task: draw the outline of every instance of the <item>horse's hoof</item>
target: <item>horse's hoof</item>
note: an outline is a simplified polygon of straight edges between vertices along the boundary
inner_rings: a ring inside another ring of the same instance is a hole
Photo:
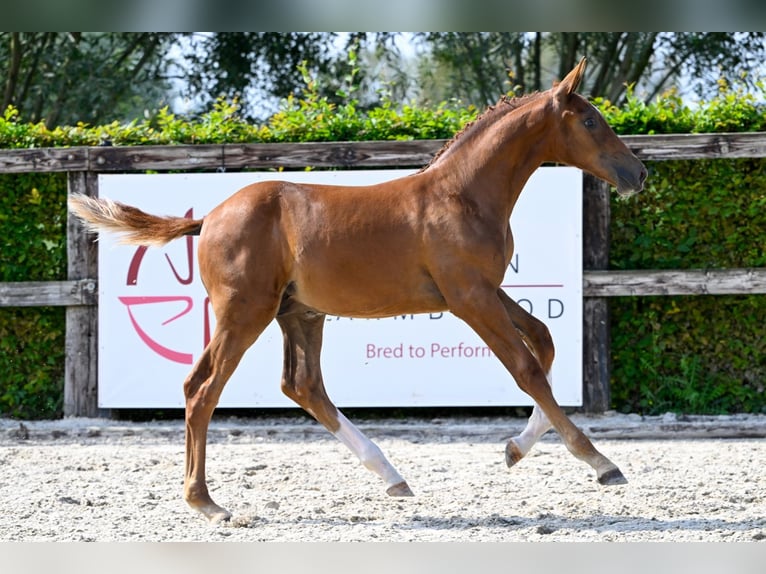
[[[214,525],[219,523],[228,522],[231,518],[231,514],[227,511],[222,509],[222,511],[207,516],[209,522]]]
[[[225,509],[211,502],[211,503],[201,506],[191,506],[203,515],[211,525],[227,522],[231,519],[231,513]]]
[[[505,461],[508,467],[510,468],[520,461],[524,456],[512,438],[507,444],[505,450]]]
[[[627,484],[627,480],[619,469],[615,467],[598,477],[598,482],[603,485],[620,485]]]
[[[414,495],[407,483],[404,481],[396,484],[389,487],[386,491],[389,496],[406,497],[414,496]]]

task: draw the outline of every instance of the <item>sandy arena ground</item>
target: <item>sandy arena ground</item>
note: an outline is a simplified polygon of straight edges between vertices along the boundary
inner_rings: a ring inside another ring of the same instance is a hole
[[[591,469],[570,455],[553,431],[547,434],[526,459],[510,470],[504,465],[504,442],[523,428],[524,419],[460,418],[355,421],[381,447],[415,492],[415,498],[389,498],[378,478],[363,468],[347,449],[314,422],[299,416],[265,417],[261,419],[216,418],[211,428],[208,453],[208,481],[213,498],[233,513],[231,522],[213,527],[186,506],[181,497],[184,459],[183,421],[138,423],[98,419],[22,422],[0,418],[0,541],[335,541],[717,541],[764,542],[766,532],[766,416],[676,418],[672,415],[649,418],[611,413],[600,417],[574,416],[573,420],[591,437],[598,448],[620,467],[630,482],[627,486],[601,487]]]

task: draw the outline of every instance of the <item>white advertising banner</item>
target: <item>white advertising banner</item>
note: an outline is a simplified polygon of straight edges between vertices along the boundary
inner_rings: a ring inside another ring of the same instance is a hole
[[[185,237],[158,249],[117,244],[115,236],[105,233],[99,238],[99,406],[103,408],[183,408],[184,402],[182,383],[206,344],[215,322],[196,268],[196,237]],[[367,320],[327,316],[322,359],[325,383],[332,400],[340,407],[445,406],[524,406],[532,404],[482,340],[460,320],[446,312]],[[554,394],[562,406],[582,405],[582,178],[580,170],[566,167],[544,167],[533,173],[511,216],[516,248],[502,287],[518,303],[549,325],[556,347],[553,377]],[[159,215],[202,216],[243,186],[256,181],[274,179],[347,185],[366,185],[407,175],[412,170],[104,175],[99,177],[99,194]],[[281,394],[282,334],[274,321],[247,353],[221,395],[219,407],[242,408],[296,406]]]

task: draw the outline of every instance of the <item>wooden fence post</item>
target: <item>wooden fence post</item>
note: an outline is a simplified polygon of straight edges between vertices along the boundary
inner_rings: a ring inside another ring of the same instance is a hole
[[[64,416],[96,417],[106,415],[98,408],[97,385],[98,350],[97,346],[98,324],[98,305],[78,305],[67,307],[66,312],[64,402]],[[98,279],[98,251],[92,234],[85,233],[78,221],[68,211],[67,222],[67,247],[68,265],[67,272],[69,280]],[[78,193],[96,197],[98,193],[98,174],[91,172],[68,172],[68,194]],[[84,289],[96,290],[96,283],[85,282]]]
[[[589,413],[602,413],[610,408],[610,340],[608,299],[604,297],[584,297],[583,306],[583,410]],[[602,181],[589,174],[583,174],[583,266],[586,271],[608,269],[609,262],[610,224],[610,186]]]

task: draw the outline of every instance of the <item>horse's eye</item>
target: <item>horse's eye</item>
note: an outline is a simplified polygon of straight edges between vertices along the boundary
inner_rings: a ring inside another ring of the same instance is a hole
[[[592,128],[596,127],[596,122],[594,118],[590,117],[586,119],[585,118],[584,125],[588,128]]]

